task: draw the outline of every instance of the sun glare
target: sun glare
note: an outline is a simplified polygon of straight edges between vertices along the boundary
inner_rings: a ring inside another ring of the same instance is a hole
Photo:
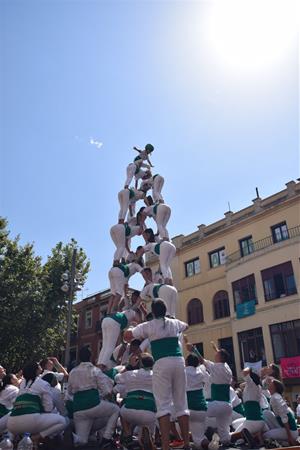
[[[296,40],[299,32],[299,0],[213,0],[207,24],[207,35],[211,48],[214,57],[227,68],[238,70],[255,71],[262,68],[270,67],[282,60],[292,42]]]

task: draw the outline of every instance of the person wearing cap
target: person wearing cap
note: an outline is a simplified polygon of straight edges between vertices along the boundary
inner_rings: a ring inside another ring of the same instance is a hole
[[[166,304],[167,310],[167,314],[173,317],[176,317],[176,310],[178,302],[178,293],[176,288],[167,284],[161,283],[156,283],[152,282],[153,276],[151,268],[145,268],[144,271],[146,273],[146,277],[149,281],[145,285],[140,294],[141,301],[146,301],[150,298],[153,302],[157,297],[163,299]]]
[[[145,353],[140,355],[140,360],[141,368],[135,370],[131,370],[118,374],[115,378],[116,385],[114,389],[115,391],[120,393],[124,399],[124,403],[120,411],[120,414],[123,420],[124,442],[122,443],[126,446],[132,442],[132,427],[135,426],[147,427],[152,438],[155,430],[156,412],[156,406],[153,394],[153,390],[152,383],[154,358],[149,354]]]
[[[155,362],[153,368],[153,392],[157,409],[156,417],[158,417],[162,439],[162,446],[163,450],[169,450],[170,420],[174,405],[175,414],[178,420],[185,448],[189,449],[189,412],[187,403],[186,388],[186,380],[184,359],[182,355],[182,349],[179,340],[181,333],[188,328],[187,324],[176,319],[166,317],[166,305],[162,299],[158,299],[151,304],[151,310],[154,317],[153,320],[139,324],[135,328],[124,331],[124,340],[129,342],[133,339],[144,339],[149,338],[153,357]]]
[[[105,399],[110,397],[112,392],[113,384],[112,380],[99,369],[90,362],[91,356],[91,352],[88,347],[82,347],[79,352],[79,356],[80,364],[70,372],[68,386],[68,392],[73,398],[73,414],[77,444],[82,445],[87,444],[90,433],[104,428],[102,444],[101,448],[109,448],[112,443],[112,437],[115,430],[116,424],[119,414],[119,407]]]
[[[135,158],[133,162],[128,165],[126,171],[126,179],[124,189],[128,188],[134,176],[135,178],[135,188],[137,188],[137,184],[139,179],[143,177],[146,173],[141,168],[149,169],[153,166],[148,156],[154,151],[154,147],[150,144],[147,144],[144,150],[141,150],[135,147],[132,148],[140,153],[136,158]]]

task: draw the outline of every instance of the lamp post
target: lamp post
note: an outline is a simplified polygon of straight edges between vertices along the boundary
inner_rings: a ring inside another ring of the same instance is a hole
[[[74,295],[75,291],[80,290],[82,283],[82,275],[78,272],[76,275],[76,260],[77,250],[75,247],[73,250],[71,266],[71,274],[67,271],[62,275],[61,279],[63,283],[62,288],[61,286],[62,291],[68,294],[68,299],[67,322],[66,341],[65,356],[65,360],[64,364],[67,369],[70,362],[70,345],[71,337],[72,315],[72,310]]]

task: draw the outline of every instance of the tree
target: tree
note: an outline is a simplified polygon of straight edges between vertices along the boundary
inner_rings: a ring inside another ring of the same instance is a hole
[[[67,309],[67,296],[61,289],[62,282],[61,277],[66,270],[70,270],[71,257],[73,250],[78,245],[74,239],[68,244],[58,243],[52,251],[45,264],[43,265],[40,257],[35,255],[33,244],[20,245],[18,236],[14,239],[10,239],[6,220],[0,217],[0,350],[1,359],[0,363],[10,370],[18,370],[28,360],[38,360],[42,357],[52,354],[57,354],[61,346],[65,341],[65,329]],[[76,269],[82,273],[82,282],[84,282],[89,269],[89,263],[82,248],[77,250]]]

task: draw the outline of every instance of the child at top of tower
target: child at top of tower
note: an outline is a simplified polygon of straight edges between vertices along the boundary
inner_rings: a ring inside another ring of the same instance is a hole
[[[134,161],[139,161],[139,160],[143,161],[145,160],[149,163],[150,167],[154,167],[151,162],[149,158],[149,156],[154,150],[154,146],[151,144],[146,144],[145,149],[143,150],[136,148],[138,147],[133,147],[133,149],[139,152],[139,154],[135,159]]]
[[[128,165],[126,169],[126,180],[124,185],[124,189],[128,188],[133,178],[135,178],[135,186],[137,189],[138,180],[144,176],[145,172],[142,168],[151,169],[149,168],[154,167],[150,161],[149,156],[154,150],[153,144],[147,144],[144,150],[141,150],[134,146],[133,149],[139,152],[139,155],[135,158],[133,162]]]

